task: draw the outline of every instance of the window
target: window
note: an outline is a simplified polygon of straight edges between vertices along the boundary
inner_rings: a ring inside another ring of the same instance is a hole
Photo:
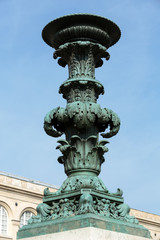
[[[20,228],[25,225],[27,225],[28,221],[34,214],[30,211],[26,211],[21,215],[20,220]]]
[[[5,235],[7,235],[8,221],[8,215],[6,209],[2,206],[0,204],[0,234]]]

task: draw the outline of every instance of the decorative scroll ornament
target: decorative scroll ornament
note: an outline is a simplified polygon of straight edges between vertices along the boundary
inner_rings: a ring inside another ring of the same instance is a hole
[[[118,116],[111,110],[106,108],[102,109],[101,109],[100,105],[92,102],[88,102],[74,101],[76,102],[69,103],[67,104],[66,109],[58,107],[58,108],[52,110],[45,116],[44,123],[44,129],[48,135],[55,137],[58,137],[62,135],[62,133],[65,133],[69,123],[74,127],[78,128],[76,129],[89,128],[93,126],[93,124],[99,129],[100,133],[110,126],[110,130],[109,132],[105,134],[106,133],[101,134],[103,137],[108,138],[112,137],[112,136],[116,135],[120,128],[120,120]],[[56,130],[55,130],[51,127],[53,126]]]

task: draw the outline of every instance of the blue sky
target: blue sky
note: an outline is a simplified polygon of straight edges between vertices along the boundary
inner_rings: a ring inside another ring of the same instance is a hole
[[[121,128],[119,133],[110,140],[109,151],[105,156],[106,160],[102,167],[101,178],[110,191],[114,192],[119,187],[123,190],[125,200],[131,207],[160,215],[159,207],[160,197],[160,125],[160,62],[159,58],[160,52],[160,0],[112,0],[87,0],[67,0],[36,0],[32,1],[24,0],[0,0],[0,29],[1,33],[0,44],[0,76],[1,80],[0,95],[0,146],[1,171],[7,172],[60,186],[66,177],[63,170],[63,166],[56,161],[60,153],[55,149],[57,140],[47,136],[43,130],[43,120],[46,113],[53,108],[59,106],[65,106],[66,102],[58,92],[59,85],[68,78],[68,70],[59,66],[52,57],[53,49],[46,45],[41,38],[41,31],[46,24],[57,17],[73,13],[91,13],[103,16],[113,21],[120,27],[122,34],[120,41],[108,50],[112,58],[96,71],[96,78],[101,81],[105,88],[105,95],[101,96],[98,101],[102,107],[108,107],[117,113],[121,120]]]

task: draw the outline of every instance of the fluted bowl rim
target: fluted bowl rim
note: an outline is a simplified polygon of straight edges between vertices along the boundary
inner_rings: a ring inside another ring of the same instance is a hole
[[[50,46],[54,48],[57,48],[56,44],[53,43],[53,36],[59,31],[64,29],[68,27],[76,26],[84,26],[84,25],[98,28],[108,34],[111,40],[110,46],[109,47],[113,45],[120,39],[121,33],[120,29],[119,28],[115,23],[108,19],[98,15],[83,13],[79,13],[77,14],[73,14],[67,15],[57,18],[46,25],[42,31],[42,37],[45,42]]]

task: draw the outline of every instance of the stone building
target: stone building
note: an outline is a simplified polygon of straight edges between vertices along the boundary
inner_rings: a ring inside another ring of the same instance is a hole
[[[43,192],[46,187],[49,187],[51,191],[55,191],[58,189],[54,185],[46,184],[38,181],[34,181],[29,179],[1,172],[0,173],[0,240],[15,240],[18,229],[22,226],[27,223],[27,220],[33,215],[31,214],[36,214],[36,207],[42,200]]]
[[[36,214],[36,207],[41,201],[42,203],[43,191],[47,186],[50,190],[50,191],[54,192],[58,189],[54,185],[42,183],[43,182],[36,181],[22,177],[20,177],[2,172],[0,172],[0,240],[16,240],[16,235],[19,228],[26,224],[28,219],[33,215],[31,214]],[[150,230],[153,239],[160,240],[160,216],[153,214],[133,209],[131,211],[132,215],[136,216],[140,223]]]

